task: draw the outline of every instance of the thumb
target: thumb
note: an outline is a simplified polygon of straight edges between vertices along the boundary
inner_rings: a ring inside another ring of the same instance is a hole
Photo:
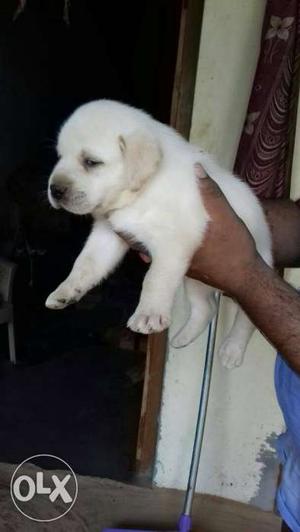
[[[194,164],[194,166],[195,174],[198,179],[204,179],[208,177],[208,176],[205,170],[201,164],[201,163],[198,162]]]
[[[225,197],[223,193],[216,182],[209,176],[201,164],[202,163],[194,163],[194,168],[195,174],[198,180],[198,182],[204,201],[207,199],[210,203],[215,202],[220,202],[220,198],[226,201]]]

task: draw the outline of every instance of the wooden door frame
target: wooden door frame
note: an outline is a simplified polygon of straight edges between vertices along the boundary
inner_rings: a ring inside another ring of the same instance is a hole
[[[170,124],[188,139],[191,125],[200,38],[204,4],[204,0],[183,0],[181,10],[177,57],[174,79]],[[152,478],[158,433],[164,371],[167,346],[167,332],[159,334],[153,334],[148,337],[146,358],[145,374],[136,453],[136,474],[138,478],[149,482]]]

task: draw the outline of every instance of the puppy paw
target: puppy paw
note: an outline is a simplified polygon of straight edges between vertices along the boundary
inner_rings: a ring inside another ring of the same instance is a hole
[[[223,366],[228,369],[233,369],[240,366],[243,362],[245,351],[244,346],[238,343],[232,338],[228,337],[222,344],[219,350],[218,354],[221,360]]]
[[[45,303],[47,308],[56,310],[58,309],[62,309],[75,302],[79,300],[81,294],[80,290],[75,290],[67,285],[62,283],[56,290],[49,295]]]
[[[166,314],[150,312],[144,312],[137,309],[135,313],[131,317],[128,321],[127,325],[132,331],[145,334],[150,334],[156,332],[160,332],[168,328],[171,322],[171,318],[170,315]]]

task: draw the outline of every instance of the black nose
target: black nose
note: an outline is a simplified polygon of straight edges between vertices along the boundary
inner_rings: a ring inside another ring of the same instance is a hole
[[[57,200],[61,200],[65,194],[67,187],[64,185],[51,184],[50,187],[51,194],[53,198]]]

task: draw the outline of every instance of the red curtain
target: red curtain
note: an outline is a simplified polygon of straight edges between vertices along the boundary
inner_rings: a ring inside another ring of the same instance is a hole
[[[267,4],[262,33],[260,54],[249,103],[246,119],[237,154],[235,166],[235,173],[249,183],[259,198],[279,198],[288,195],[289,187],[291,161],[293,149],[297,104],[299,87],[300,31],[300,0],[269,0]]]

